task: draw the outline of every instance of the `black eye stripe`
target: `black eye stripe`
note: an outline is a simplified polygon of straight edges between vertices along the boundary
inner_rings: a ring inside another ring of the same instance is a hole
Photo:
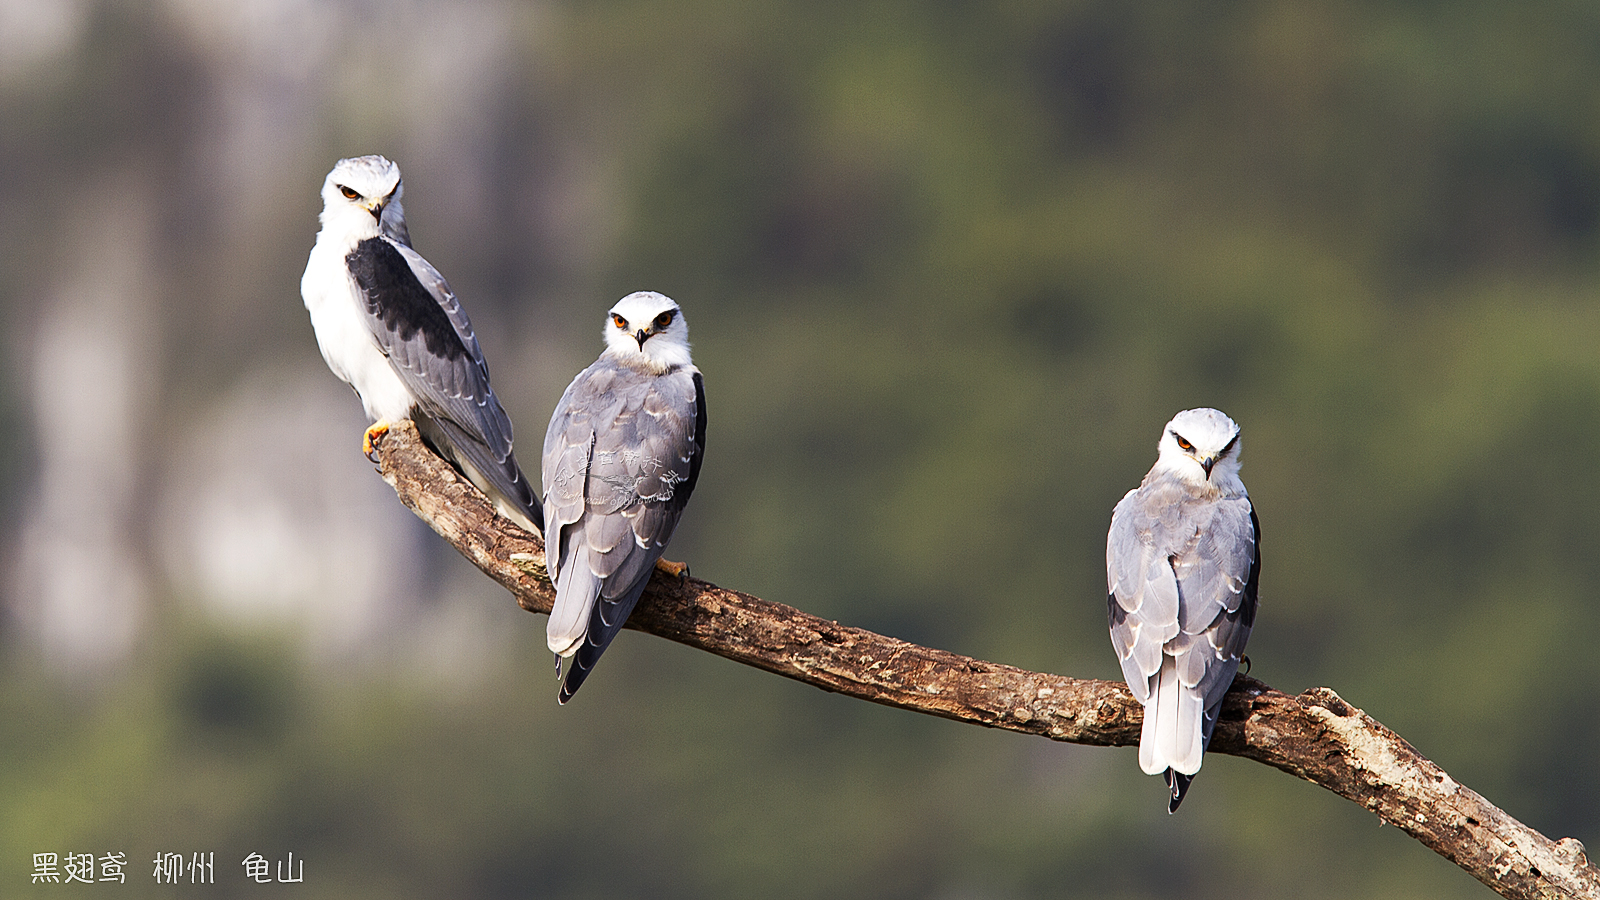
[[[1192,443],[1174,430],[1169,429],[1169,434],[1184,452],[1194,452],[1196,448]],[[1237,432],[1217,454],[1218,458],[1226,456],[1236,448],[1240,436]]]

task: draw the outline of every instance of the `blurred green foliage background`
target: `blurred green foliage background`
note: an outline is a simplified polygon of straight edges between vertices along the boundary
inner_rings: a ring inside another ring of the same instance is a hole
[[[1150,467],[1161,425],[1180,408],[1216,405],[1242,423],[1245,478],[1264,526],[1262,592],[1250,673],[1288,692],[1329,684],[1505,810],[1552,837],[1600,838],[1600,605],[1600,353],[1600,8],[1591,3],[779,2],[428,2],[10,0],[1,5],[0,156],[0,554],[8,600],[0,662],[0,892],[7,896],[852,898],[1459,897],[1490,893],[1444,860],[1342,799],[1250,762],[1213,756],[1176,817],[1130,751],[1057,746],[846,700],[628,631],[570,708],[558,708],[541,618],[528,616],[412,519],[358,456],[359,405],[322,367],[297,290],[326,172],[338,157],[381,151],[403,165],[412,235],[471,311],[530,469],[555,398],[597,351],[604,310],[636,288],[679,299],[707,382],[711,422],[705,474],[670,552],[704,578],[844,622],[987,659],[1083,677],[1120,677],[1105,634],[1103,545],[1111,507]],[[33,853],[129,853],[126,885],[29,885]],[[151,858],[214,850],[215,886],[156,887]],[[249,853],[304,859],[303,885],[250,885],[239,863]]]

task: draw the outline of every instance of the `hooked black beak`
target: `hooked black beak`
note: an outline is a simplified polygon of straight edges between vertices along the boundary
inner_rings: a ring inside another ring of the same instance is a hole
[[[367,208],[369,212],[374,218],[374,219],[381,222],[381,217],[386,204],[385,202],[378,202]]]
[[[642,352],[643,345],[648,338],[652,336],[650,331],[646,329],[642,329],[633,334]]]
[[[1208,481],[1213,468],[1219,457],[1211,456],[1206,456],[1198,460],[1204,471]]]

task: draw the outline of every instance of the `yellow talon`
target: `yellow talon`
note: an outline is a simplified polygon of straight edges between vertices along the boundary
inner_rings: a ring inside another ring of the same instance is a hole
[[[689,568],[687,563],[675,562],[659,557],[655,564],[655,568],[669,577],[681,580],[689,576]]]
[[[380,420],[372,425],[365,431],[363,441],[363,450],[369,460],[376,462],[375,441],[382,438],[389,430],[391,426],[387,420]]]

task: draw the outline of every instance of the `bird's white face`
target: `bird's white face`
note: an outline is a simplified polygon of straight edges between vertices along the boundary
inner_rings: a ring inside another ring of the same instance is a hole
[[[654,371],[661,372],[677,366],[689,365],[691,361],[686,322],[677,303],[662,294],[651,292],[635,292],[617,302],[609,312],[604,333],[608,351],[625,361],[637,362]]]
[[[1240,428],[1232,419],[1215,409],[1201,408],[1180,412],[1166,426],[1159,445],[1158,466],[1196,485],[1231,486],[1238,481],[1240,442]]]
[[[392,235],[405,233],[404,214],[401,202],[403,187],[399,167],[382,156],[372,155],[340,160],[327,176],[321,193],[325,203],[321,218],[323,226],[348,230],[356,240],[374,236],[381,230]]]

